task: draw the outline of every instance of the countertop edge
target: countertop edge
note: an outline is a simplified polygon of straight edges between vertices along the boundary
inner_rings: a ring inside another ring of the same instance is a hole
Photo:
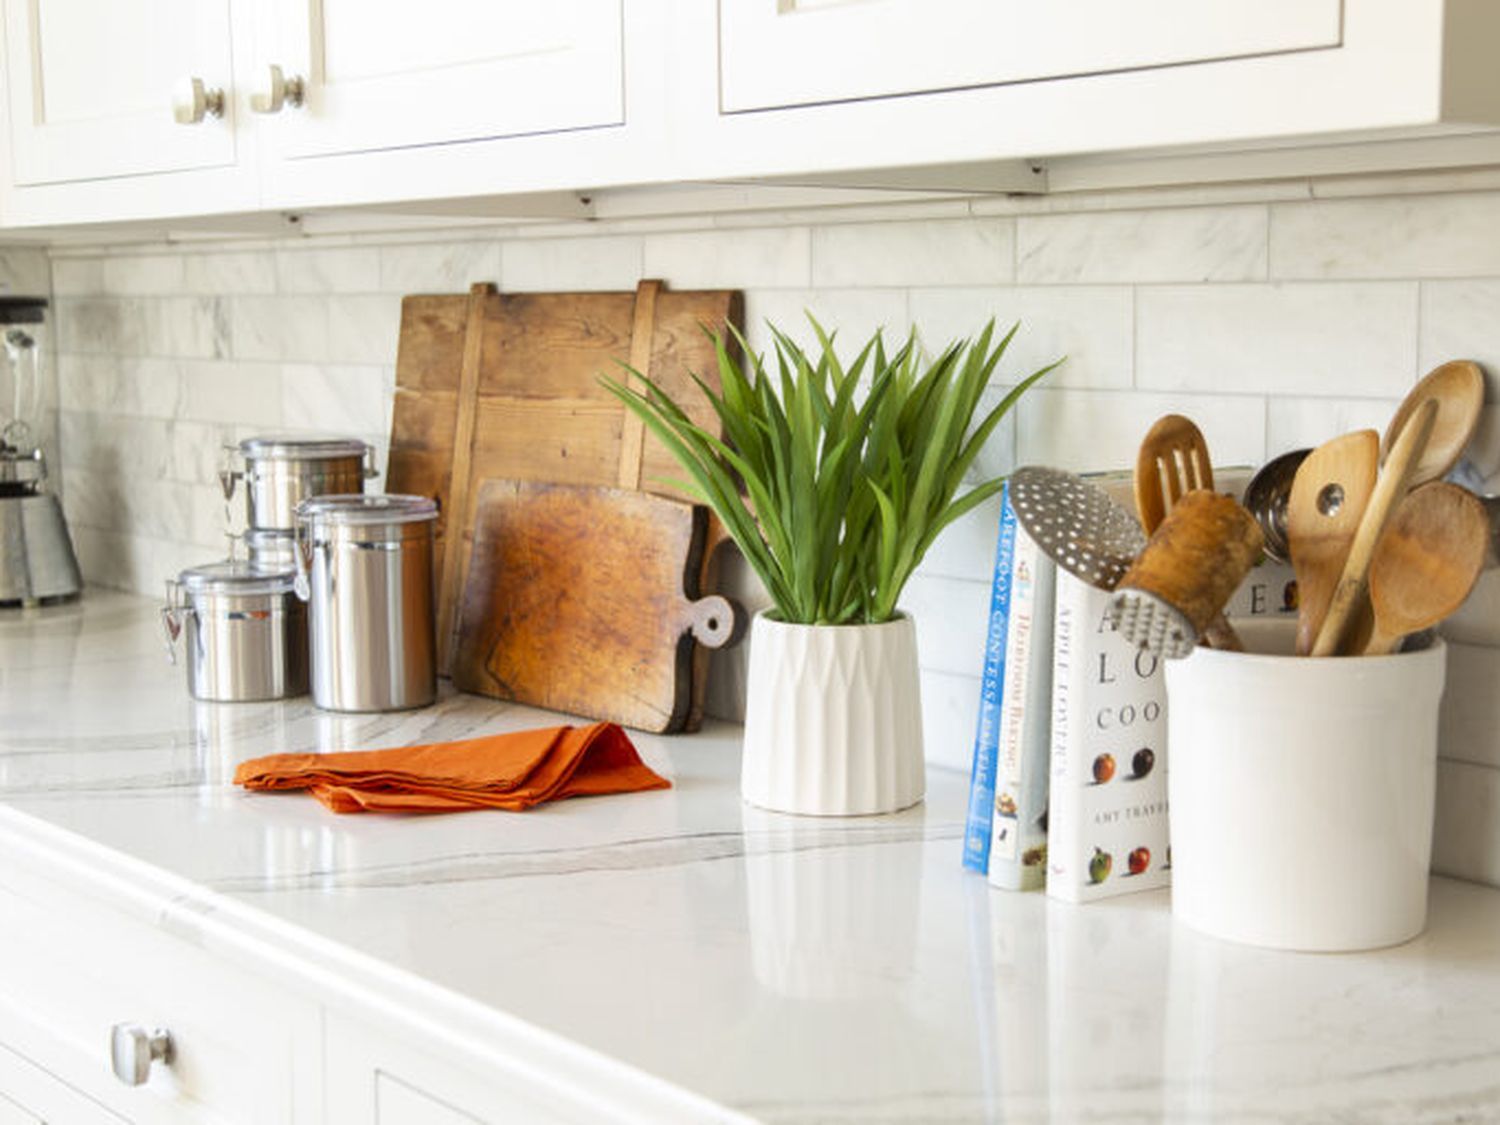
[[[375,1018],[396,1029],[461,1054],[466,1063],[523,1079],[551,1098],[602,1119],[654,1122],[747,1122],[753,1119],[658,1077],[387,963],[56,825],[0,803],[0,851],[53,885],[86,897],[91,903],[121,912],[153,928],[325,1004]],[[14,871],[0,871],[0,886],[15,878]]]

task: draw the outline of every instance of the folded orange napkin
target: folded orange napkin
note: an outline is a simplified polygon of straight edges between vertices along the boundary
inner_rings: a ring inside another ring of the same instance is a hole
[[[583,727],[562,726],[536,729],[466,740],[369,751],[277,754],[240,763],[233,780],[249,789],[309,789],[316,798],[335,812],[386,811],[448,811],[487,807],[521,811],[547,800],[671,787],[669,782],[645,765],[623,729],[613,723],[598,723]]]

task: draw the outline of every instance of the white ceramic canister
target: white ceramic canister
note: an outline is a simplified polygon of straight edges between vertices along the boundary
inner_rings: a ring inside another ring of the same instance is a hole
[[[323,495],[362,493],[365,480],[375,476],[372,447],[359,439],[325,435],[273,434],[249,438],[227,450],[232,459],[236,451],[244,467],[226,466],[220,473],[226,499],[232,498],[237,480],[245,480],[247,527],[254,529],[278,529],[295,532],[297,505],[306,498]]]
[[[1209,934],[1252,945],[1307,951],[1361,950],[1397,944],[1416,936],[1425,926],[1434,811],[1438,717],[1445,676],[1445,647],[1439,639],[1394,656],[1292,657],[1295,621],[1236,621],[1247,653],[1198,648],[1186,659],[1166,662],[1173,913],[1181,922]]]
[[[312,497],[298,505],[297,549],[299,593],[310,602],[311,689],[315,705],[328,710],[360,712],[399,710],[426,706],[436,699],[434,537],[437,506],[433,500],[417,496],[373,494]]]
[[[308,682],[306,609],[293,592],[295,574],[292,570],[264,571],[239,560],[190,567],[168,582],[167,603],[161,612],[172,661],[176,660],[176,640],[183,639],[189,692],[195,699],[218,702],[242,702],[278,699],[305,694]]]

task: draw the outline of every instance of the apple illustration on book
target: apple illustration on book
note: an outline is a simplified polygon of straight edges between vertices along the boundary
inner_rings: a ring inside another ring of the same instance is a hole
[[[1095,846],[1094,854],[1089,863],[1088,869],[1090,882],[1096,884],[1104,882],[1110,874],[1112,867],[1112,855]]]
[[[1092,765],[1092,774],[1096,784],[1104,784],[1113,778],[1116,768],[1115,758],[1110,754],[1102,753],[1095,758]]]
[[[1148,848],[1141,846],[1130,851],[1128,858],[1128,870],[1130,875],[1140,875],[1148,869],[1150,862],[1150,852]]]

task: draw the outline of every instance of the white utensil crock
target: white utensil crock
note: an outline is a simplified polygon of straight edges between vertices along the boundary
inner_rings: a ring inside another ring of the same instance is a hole
[[[915,628],[906,615],[882,624],[823,626],[783,623],[761,613],[754,618],[750,645],[742,771],[742,796],[751,804],[775,811],[814,815],[853,815],[889,812],[912,805],[923,797],[925,780]]]
[[[1425,927],[1433,822],[1438,712],[1445,676],[1445,648],[1440,639],[1417,651],[1387,656],[1312,658],[1290,656],[1296,623],[1290,621],[1237,621],[1247,653],[1196,649],[1189,658],[1166,663],[1173,913],[1181,922],[1212,935],[1252,945],[1308,951],[1349,951],[1394,945],[1416,936]]]

